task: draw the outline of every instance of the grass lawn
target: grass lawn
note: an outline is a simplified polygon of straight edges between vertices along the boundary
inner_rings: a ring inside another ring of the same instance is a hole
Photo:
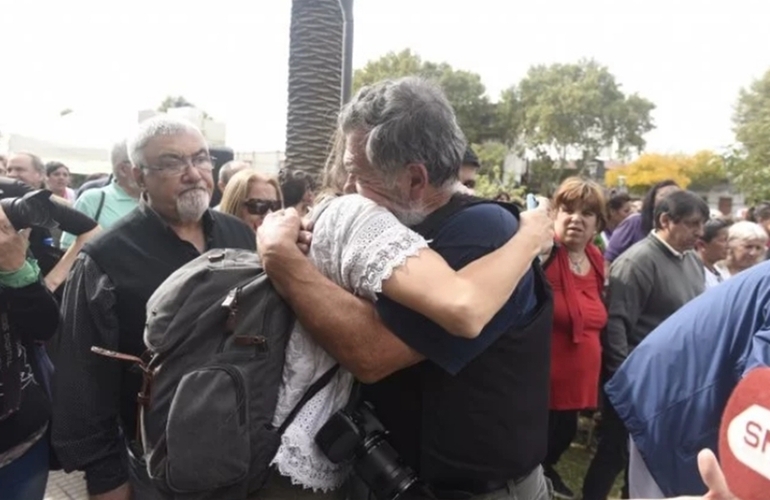
[[[586,447],[589,433],[588,430],[591,424],[589,419],[581,417],[579,427],[578,435],[572,446],[562,457],[556,468],[564,481],[578,496],[581,490],[584,477],[593,455],[593,450]],[[622,486],[622,476],[620,474],[610,495],[610,498],[620,498],[620,490]]]

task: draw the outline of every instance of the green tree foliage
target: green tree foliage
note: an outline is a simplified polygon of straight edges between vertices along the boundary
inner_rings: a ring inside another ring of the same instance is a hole
[[[626,95],[612,73],[594,60],[584,60],[577,63],[533,66],[521,81],[503,91],[496,102],[492,102],[486,95],[480,76],[474,73],[452,68],[449,64],[425,61],[408,49],[400,52],[391,52],[356,71],[354,77],[354,89],[385,79],[416,75],[435,80],[442,86],[454,108],[460,125],[470,142],[486,149],[485,144],[491,141],[496,149],[510,151],[532,158],[527,182],[542,192],[549,192],[566,176],[584,173],[582,165],[604,154],[625,156],[632,152],[641,152],[645,146],[644,135],[655,127],[650,113],[656,108],[651,102],[636,94]],[[482,169],[482,176],[489,176],[489,186],[498,186],[502,180],[496,178],[492,167]],[[568,160],[577,160],[578,171],[563,169]]]
[[[622,155],[632,150],[640,151],[645,147],[644,135],[654,127],[650,114],[654,107],[651,102],[635,94],[626,97],[615,78],[606,67],[592,60],[584,60],[574,64],[564,64],[540,65],[532,67],[517,87],[522,116],[522,135],[526,148],[544,157],[551,158],[557,166],[564,165],[568,158],[591,159],[610,147]]]
[[[496,169],[502,170],[505,159],[508,153],[508,147],[503,143],[495,141],[487,141],[480,144],[473,144],[472,147],[478,158],[481,165],[479,172],[482,175],[486,175]]]
[[[524,193],[524,189],[517,186],[514,180],[510,177],[505,177],[503,167],[509,149],[506,145],[500,142],[492,141],[488,141],[481,144],[474,144],[472,147],[478,158],[481,165],[475,189],[476,195],[487,198],[494,198],[502,192],[504,192],[514,199],[521,199]]]
[[[733,118],[734,129],[739,146],[733,151],[725,156],[727,170],[731,180],[751,202],[770,199],[770,69],[762,77],[755,81],[747,88],[741,89]]]
[[[519,153],[523,152],[520,142],[520,137],[522,129],[523,111],[520,100],[517,87],[513,86],[505,90],[501,93],[500,98],[496,105],[495,116],[496,114],[496,133],[500,140],[510,147],[517,149]]]
[[[712,151],[707,150],[703,150],[690,157],[688,162],[682,172],[690,179],[689,189],[696,191],[707,191],[725,182],[727,178],[727,174],[724,157]]]

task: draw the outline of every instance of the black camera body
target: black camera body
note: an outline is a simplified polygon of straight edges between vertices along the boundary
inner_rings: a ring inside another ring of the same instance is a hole
[[[414,471],[406,465],[386,438],[387,432],[384,427],[374,414],[373,408],[369,403],[363,402],[353,409],[345,408],[332,415],[315,436],[315,442],[332,463],[352,462],[353,471],[369,488],[379,500],[396,500],[418,483],[418,479]]]
[[[0,178],[0,205],[14,229],[19,230],[34,227],[53,229],[59,225],[54,219],[53,215],[56,209],[51,197],[52,193],[47,190],[34,190],[25,184],[8,178]]]

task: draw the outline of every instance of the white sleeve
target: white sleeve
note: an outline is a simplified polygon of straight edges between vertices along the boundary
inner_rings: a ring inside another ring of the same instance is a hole
[[[364,298],[374,301],[382,289],[382,282],[388,279],[396,267],[404,264],[409,257],[417,255],[419,251],[428,246],[425,239],[399,222],[391,212],[370,200],[359,195],[346,195],[333,200],[323,209],[315,222],[310,258],[321,272],[341,286]]]

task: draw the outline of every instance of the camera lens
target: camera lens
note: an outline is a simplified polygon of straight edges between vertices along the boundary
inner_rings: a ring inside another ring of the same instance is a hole
[[[368,437],[363,445],[363,449],[354,465],[355,471],[366,484],[379,500],[396,500],[417,482],[417,476],[411,468],[404,464],[397,452],[387,441],[382,433],[375,433]]]
[[[0,200],[0,204],[8,219],[12,226],[17,230],[33,227],[46,227],[50,228],[57,227],[52,218],[53,202],[49,200],[51,193],[44,190],[30,192],[19,198],[8,198]]]

